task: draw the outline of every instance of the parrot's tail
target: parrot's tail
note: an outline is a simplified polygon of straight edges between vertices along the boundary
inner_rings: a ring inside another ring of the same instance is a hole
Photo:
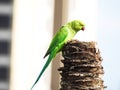
[[[44,66],[42,70],[36,80],[31,89],[32,90],[33,88],[36,84],[42,75],[43,73],[46,69],[50,63],[54,56],[53,54],[50,54],[47,61]]]

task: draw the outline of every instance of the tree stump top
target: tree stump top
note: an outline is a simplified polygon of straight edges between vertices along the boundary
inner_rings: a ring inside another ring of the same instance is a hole
[[[71,40],[63,47],[62,51],[62,55],[64,59],[65,60],[61,60],[62,64],[63,62],[63,67],[60,67],[58,70],[60,71],[61,79],[61,86],[60,90],[104,90],[104,87],[102,78],[101,78],[104,73],[102,65],[101,66],[102,59],[100,55],[100,52],[98,48],[96,48],[96,42],[81,42],[77,40]]]

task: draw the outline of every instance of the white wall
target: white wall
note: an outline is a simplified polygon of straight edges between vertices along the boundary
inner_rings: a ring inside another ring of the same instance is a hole
[[[69,6],[68,17],[68,21],[72,20],[77,19],[84,21],[85,25],[86,23],[85,30],[83,33],[82,31],[78,32],[78,33],[75,38],[76,39],[80,40],[81,41],[91,41],[91,40],[95,41],[97,40],[96,36],[97,38],[96,34],[98,27],[97,29],[98,23],[98,0],[69,0]]]
[[[10,90],[29,90],[36,79],[44,64],[46,60],[44,59],[43,58],[44,55],[50,42],[52,36],[53,26],[53,16],[54,2],[50,0],[15,0],[14,3],[13,12],[14,10],[13,17],[13,22],[12,39],[11,66],[11,73],[10,86]],[[44,74],[41,79],[38,83],[34,88],[33,90],[37,90],[39,89],[46,90],[50,90],[50,77],[51,79],[50,70],[50,65],[49,67]]]

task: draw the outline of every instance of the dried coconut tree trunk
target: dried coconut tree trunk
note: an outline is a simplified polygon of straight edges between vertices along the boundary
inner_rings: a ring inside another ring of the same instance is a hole
[[[96,45],[96,43],[94,42],[80,42],[76,40],[71,40],[73,41],[68,42],[64,47],[62,51],[62,55],[64,59],[65,60],[61,60],[62,64],[63,62],[63,67],[60,67],[58,70],[60,71],[61,79],[61,84],[60,82],[61,87],[60,90],[104,90],[103,80],[101,78],[104,73],[103,68],[101,65],[102,59],[100,55],[100,54],[99,50],[95,47]]]

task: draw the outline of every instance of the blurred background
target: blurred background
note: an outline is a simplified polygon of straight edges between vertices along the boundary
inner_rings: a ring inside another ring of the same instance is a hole
[[[0,0],[0,90],[9,90],[9,84],[10,68],[10,54],[11,40],[11,36],[12,30],[11,32],[12,20],[12,8],[13,4],[12,0]]]
[[[29,90],[36,79],[46,61],[43,57],[47,49],[52,38],[58,29],[67,22],[72,20],[79,19],[86,23],[86,28],[84,32],[80,32],[76,35],[74,39],[77,39],[81,41],[96,41],[101,52],[101,55],[103,59],[103,63],[102,63],[105,73],[103,77],[104,83],[107,87],[105,90],[120,90],[120,74],[119,70],[120,66],[119,55],[119,49],[120,27],[119,23],[120,23],[120,0],[13,0],[0,0],[0,90]],[[48,68],[43,75],[40,80],[32,90],[40,90],[38,89],[47,90],[59,90],[60,76],[57,70],[60,66],[61,55],[59,53]]]

